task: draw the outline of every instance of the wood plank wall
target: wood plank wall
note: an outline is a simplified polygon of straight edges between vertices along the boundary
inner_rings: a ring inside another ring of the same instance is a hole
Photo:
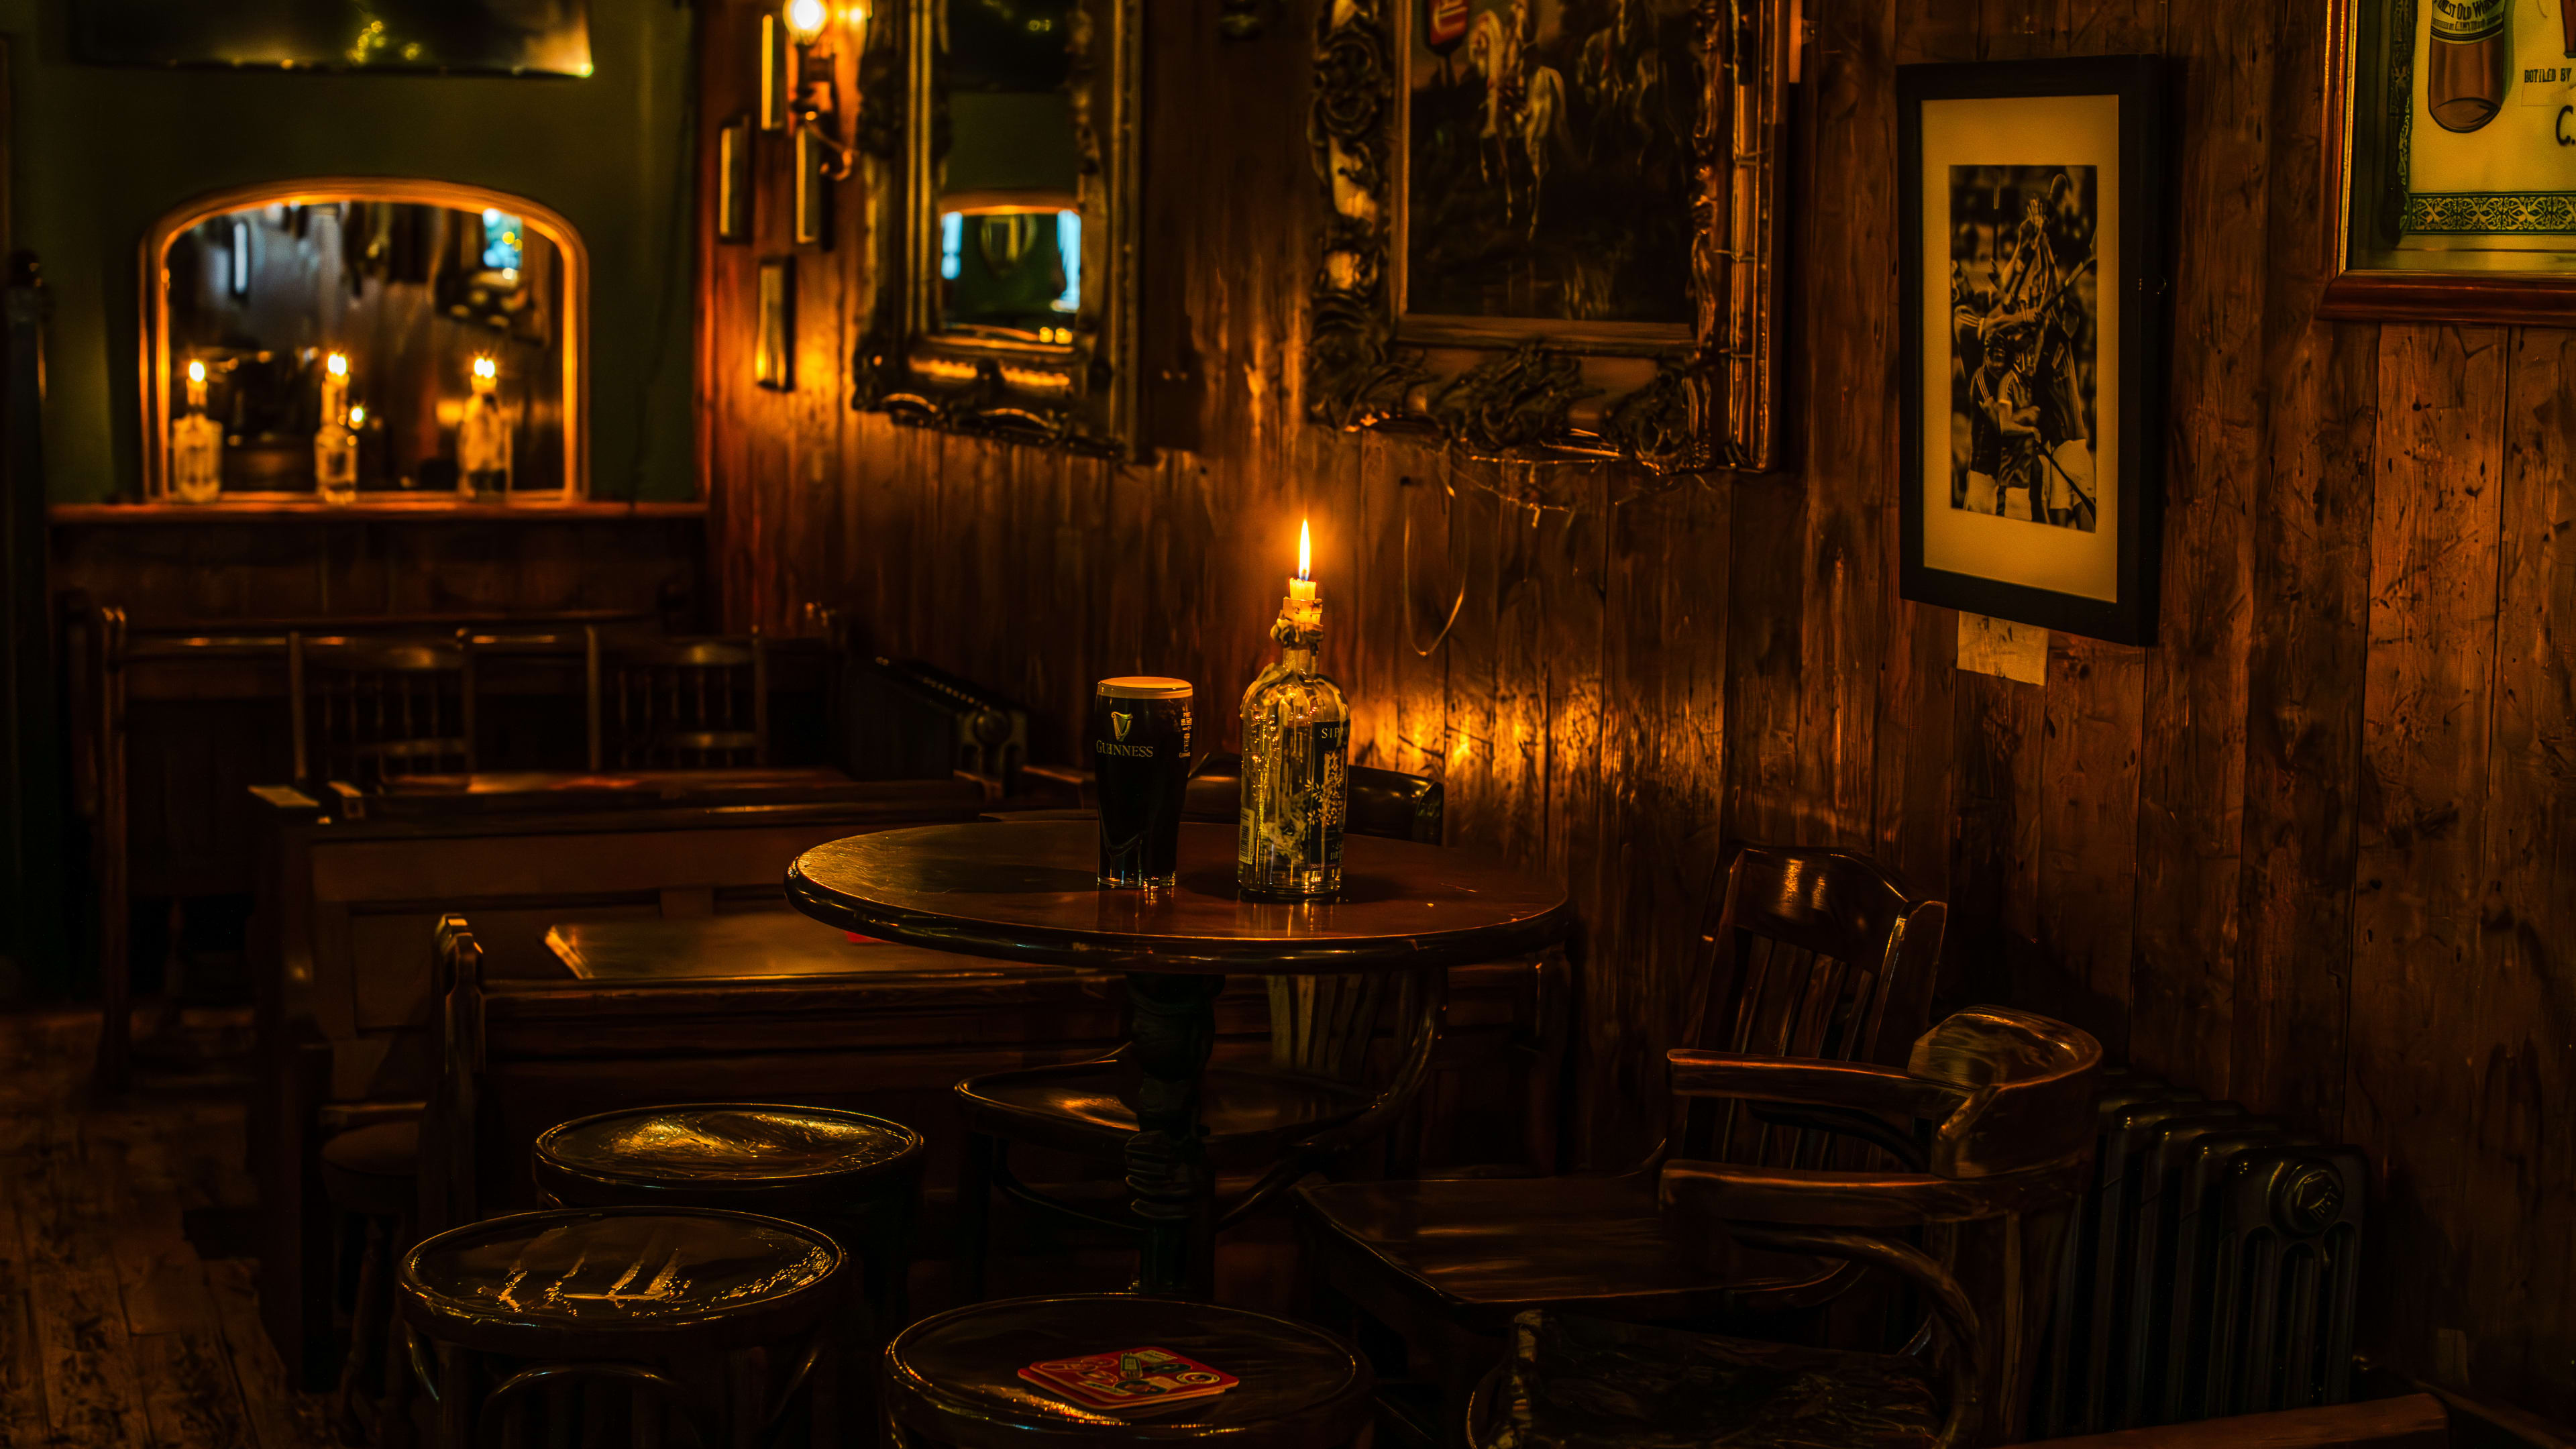
[[[1314,518],[1332,664],[1359,701],[1358,758],[1446,779],[1454,836],[1560,872],[1581,904],[1581,1040],[1573,1139],[1604,1164],[1645,1145],[1697,905],[1726,841],[1761,839],[1861,846],[1954,907],[1948,997],[2004,998],[2077,1019],[2145,1068],[2366,1148],[2380,1171],[2365,1341],[2387,1361],[2459,1388],[2576,1419],[2576,803],[2576,675],[2560,625],[2576,631],[2576,349],[2560,331],[2318,322],[2324,0],[1810,0],[1793,364],[1804,464],[1793,476],[1657,486],[1613,469],[1492,467],[1384,437],[1331,435],[1302,422],[1300,321],[1317,210],[1302,128],[1314,0],[1286,0],[1268,38],[1220,43],[1212,0],[1152,7],[1147,364],[1163,452],[1148,466],[1120,467],[899,429],[840,405],[859,306],[859,219],[845,206],[833,249],[799,254],[799,390],[768,394],[749,382],[755,261],[785,251],[785,146],[764,144],[756,245],[703,247],[702,386],[714,563],[728,623],[793,632],[834,609],[877,651],[923,656],[1027,700],[1048,753],[1070,760],[1090,680],[1143,669],[1195,679],[1212,730],[1261,656],[1301,514]],[[2131,51],[2172,55],[2179,74],[2168,516],[2160,646],[2144,650],[2055,635],[2043,687],[1954,670],[1955,616],[1895,598],[1894,65]],[[752,106],[751,5],[704,6],[708,178],[714,122]]]

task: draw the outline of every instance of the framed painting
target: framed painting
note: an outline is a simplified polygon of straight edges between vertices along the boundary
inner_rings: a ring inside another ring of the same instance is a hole
[[[2153,642],[2160,529],[2164,256],[2164,64],[2149,56],[1903,67],[1898,72],[1901,407],[1900,586],[1903,597],[2066,632],[2139,645]]]
[[[1426,429],[1474,455],[1531,459],[1620,457],[1659,473],[1781,467],[1775,375],[1792,0],[1340,0],[1320,8],[1311,136],[1330,211],[1312,306],[1307,386],[1310,416],[1333,427]]]
[[[2334,318],[2564,325],[2576,320],[2576,7],[2567,0],[2332,0],[2334,25],[2326,139],[2329,285],[2318,311]]]

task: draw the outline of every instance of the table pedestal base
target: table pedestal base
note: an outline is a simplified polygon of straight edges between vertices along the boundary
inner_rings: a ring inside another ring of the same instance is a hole
[[[1135,973],[1125,977],[1133,1019],[1130,1052],[1142,1075],[1136,1106],[1139,1129],[1125,1147],[1126,1179],[1142,1229],[1138,1289],[1145,1294],[1209,1299],[1213,1292],[1213,1178],[1207,1166],[1199,1104],[1204,1071],[1211,1054],[1215,1032],[1214,1002],[1226,983],[1224,976]]]

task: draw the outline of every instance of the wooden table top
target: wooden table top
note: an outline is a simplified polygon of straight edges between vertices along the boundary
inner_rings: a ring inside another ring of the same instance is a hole
[[[644,808],[685,804],[795,803],[903,798],[923,792],[954,793],[952,781],[860,781],[828,766],[725,769],[604,771],[520,771],[394,777],[374,788],[351,792],[335,789],[351,818],[525,812],[534,810]]]
[[[621,982],[688,981],[951,971],[991,972],[991,963],[883,940],[851,941],[848,934],[794,912],[771,910],[704,917],[619,919],[555,924],[545,934],[546,947],[580,980]],[[1066,969],[1040,967],[1035,974],[1058,974]]]
[[[1478,853],[1362,836],[1346,838],[1343,893],[1336,900],[1286,903],[1240,900],[1235,893],[1235,830],[1231,825],[1182,824],[1177,886],[1157,892],[1100,890],[1096,884],[1098,826],[1082,821],[1028,821],[925,826],[857,836],[810,849],[789,868],[786,893],[797,908],[831,925],[908,944],[1005,960],[1169,973],[1326,974],[1416,969],[1494,960],[1540,949],[1562,938],[1571,921],[1563,890],[1500,860]]]

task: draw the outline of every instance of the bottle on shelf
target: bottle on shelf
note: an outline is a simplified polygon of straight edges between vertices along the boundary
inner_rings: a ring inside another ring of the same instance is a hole
[[[181,502],[196,504],[214,502],[220,493],[224,435],[223,427],[207,413],[208,375],[203,360],[191,360],[187,365],[186,412],[172,421],[170,437],[170,475],[172,495]]]
[[[497,360],[489,356],[477,356],[471,364],[471,391],[458,432],[459,492],[468,497],[504,498],[511,487],[513,441],[509,418],[498,394]]]
[[[354,503],[358,489],[358,438],[349,425],[349,363],[346,355],[335,351],[327,357],[322,385],[321,420],[314,439],[316,492],[322,502],[334,504]]]

